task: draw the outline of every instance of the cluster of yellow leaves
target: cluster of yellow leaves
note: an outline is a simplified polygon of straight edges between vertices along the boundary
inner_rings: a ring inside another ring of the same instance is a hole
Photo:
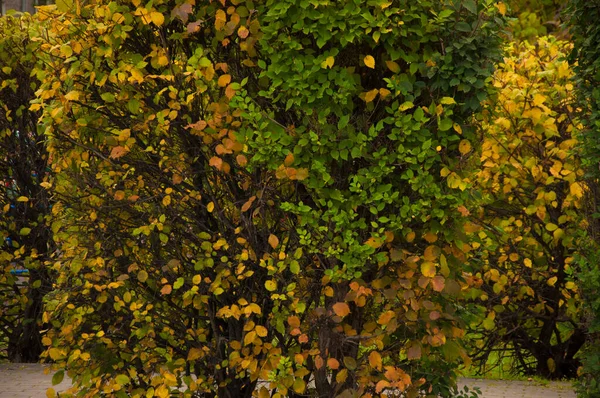
[[[480,157],[481,165],[474,179],[484,195],[485,205],[477,215],[496,232],[479,231],[486,264],[480,276],[491,289],[491,293],[482,293],[481,297],[485,302],[490,294],[495,295],[504,307],[523,300],[532,300],[540,294],[533,290],[549,286],[560,291],[559,308],[571,303],[570,315],[576,314],[578,296],[575,284],[566,280],[564,272],[570,267],[577,242],[576,234],[585,228],[580,213],[585,187],[581,165],[575,151],[580,123],[576,118],[575,99],[571,80],[573,72],[564,58],[571,48],[569,44],[548,37],[539,39],[536,44],[512,43],[507,49],[507,55],[494,76],[494,86],[497,90],[497,97],[489,101],[484,112],[481,128],[484,133]],[[483,322],[484,329],[492,330],[498,308],[494,307]],[[531,310],[537,313],[553,310],[541,302]]]

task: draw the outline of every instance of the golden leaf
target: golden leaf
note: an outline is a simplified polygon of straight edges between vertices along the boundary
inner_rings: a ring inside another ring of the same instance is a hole
[[[468,154],[471,150],[471,144],[468,140],[464,139],[460,141],[459,146],[459,152],[463,155],[464,155]]]
[[[399,64],[393,61],[386,61],[386,65],[389,70],[395,73],[399,73],[400,72],[400,68]]]
[[[374,89],[364,93],[364,101],[367,103],[372,102],[376,97],[380,90]]]
[[[163,25],[165,19],[163,14],[159,12],[154,11],[150,13],[150,17],[152,21],[155,25],[159,26]]]
[[[366,66],[372,69],[376,68],[375,67],[375,60],[372,55],[367,55],[363,60]]]
[[[191,348],[188,354],[187,360],[189,361],[193,361],[202,357],[204,353],[203,352],[201,349],[197,348]]]
[[[436,274],[436,268],[434,263],[430,262],[423,262],[421,265],[421,273],[426,277],[433,278]]]

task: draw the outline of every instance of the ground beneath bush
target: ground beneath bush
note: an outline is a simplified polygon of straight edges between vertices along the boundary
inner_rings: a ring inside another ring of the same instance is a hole
[[[470,390],[478,386],[482,393],[480,398],[575,398],[576,396],[570,383],[560,382],[554,382],[542,383],[534,381],[509,381],[474,379],[461,379],[460,386],[468,386]],[[51,374],[44,373],[46,366],[38,364],[0,364],[0,398],[45,398],[47,388],[52,387]],[[69,382],[66,378],[61,384],[53,387],[57,392],[66,390],[69,386]]]

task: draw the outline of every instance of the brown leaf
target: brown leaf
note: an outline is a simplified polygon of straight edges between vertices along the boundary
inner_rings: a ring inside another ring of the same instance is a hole
[[[418,343],[413,343],[409,348],[407,351],[407,358],[410,360],[415,360],[421,358],[421,345]]]
[[[114,159],[120,158],[129,152],[129,149],[126,148],[121,146],[115,146],[111,151],[110,157]]]

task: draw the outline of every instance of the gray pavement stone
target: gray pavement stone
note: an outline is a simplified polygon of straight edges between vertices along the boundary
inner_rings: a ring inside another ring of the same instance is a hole
[[[52,373],[48,370],[49,366],[40,364],[0,364],[0,398],[45,398],[47,388],[52,387],[58,392],[66,391],[70,386],[70,382],[67,377],[58,386],[52,386]],[[570,383],[562,382],[555,382],[541,383],[534,381],[513,381],[470,379],[460,379],[459,386],[468,386],[470,390],[478,386],[482,393],[479,398],[576,398],[576,395]]]

